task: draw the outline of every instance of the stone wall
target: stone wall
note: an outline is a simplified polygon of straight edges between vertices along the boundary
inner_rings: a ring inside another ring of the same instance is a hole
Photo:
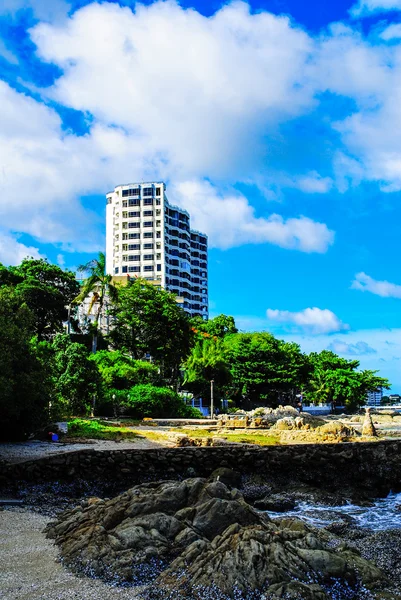
[[[119,450],[97,451],[92,449],[82,450],[20,463],[0,465],[0,486],[15,482],[27,481],[37,483],[54,480],[67,481],[79,478],[97,480],[107,480],[125,481],[132,484],[151,479],[166,479],[184,476],[207,476],[215,469],[222,466],[231,467],[243,473],[259,473],[271,478],[300,481],[329,489],[336,489],[340,486],[360,487],[366,490],[385,491],[390,489],[401,490],[401,441],[379,441],[381,442],[257,447],[206,447],[162,448],[154,450]]]

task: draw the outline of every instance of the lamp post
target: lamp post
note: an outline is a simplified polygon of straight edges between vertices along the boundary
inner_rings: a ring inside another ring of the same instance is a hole
[[[211,386],[211,420],[213,417],[214,410],[213,403],[213,387],[214,381],[213,378],[210,382]]]

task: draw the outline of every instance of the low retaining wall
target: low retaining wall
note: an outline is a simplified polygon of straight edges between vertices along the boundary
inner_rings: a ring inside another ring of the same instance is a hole
[[[98,451],[90,449],[67,453],[16,464],[3,464],[0,468],[0,485],[26,481],[39,483],[52,480],[67,481],[78,478],[91,479],[123,480],[133,484],[144,480],[176,478],[182,476],[207,476],[215,469],[222,466],[233,468],[243,473],[256,472],[272,478],[292,479],[335,490],[340,486],[358,487],[369,490],[401,489],[401,441],[381,441],[383,442],[257,447],[203,447],[165,448],[146,450],[116,450]]]

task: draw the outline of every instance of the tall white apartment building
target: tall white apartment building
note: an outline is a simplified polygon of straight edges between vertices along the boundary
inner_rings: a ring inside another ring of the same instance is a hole
[[[208,315],[207,235],[190,228],[190,216],[188,212],[169,203],[166,194],[165,184],[160,181],[150,183],[136,183],[116,186],[114,190],[106,195],[107,200],[106,215],[106,273],[116,276],[139,276],[176,294],[177,300],[186,312],[192,315],[200,315],[206,319]]]
[[[381,387],[376,390],[367,392],[367,405],[370,406],[380,406],[383,395],[383,391]]]

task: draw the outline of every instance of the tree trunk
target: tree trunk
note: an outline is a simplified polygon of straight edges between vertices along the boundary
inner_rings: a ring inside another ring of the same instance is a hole
[[[97,331],[93,334],[92,345],[92,353],[95,354],[97,350],[98,335]]]

